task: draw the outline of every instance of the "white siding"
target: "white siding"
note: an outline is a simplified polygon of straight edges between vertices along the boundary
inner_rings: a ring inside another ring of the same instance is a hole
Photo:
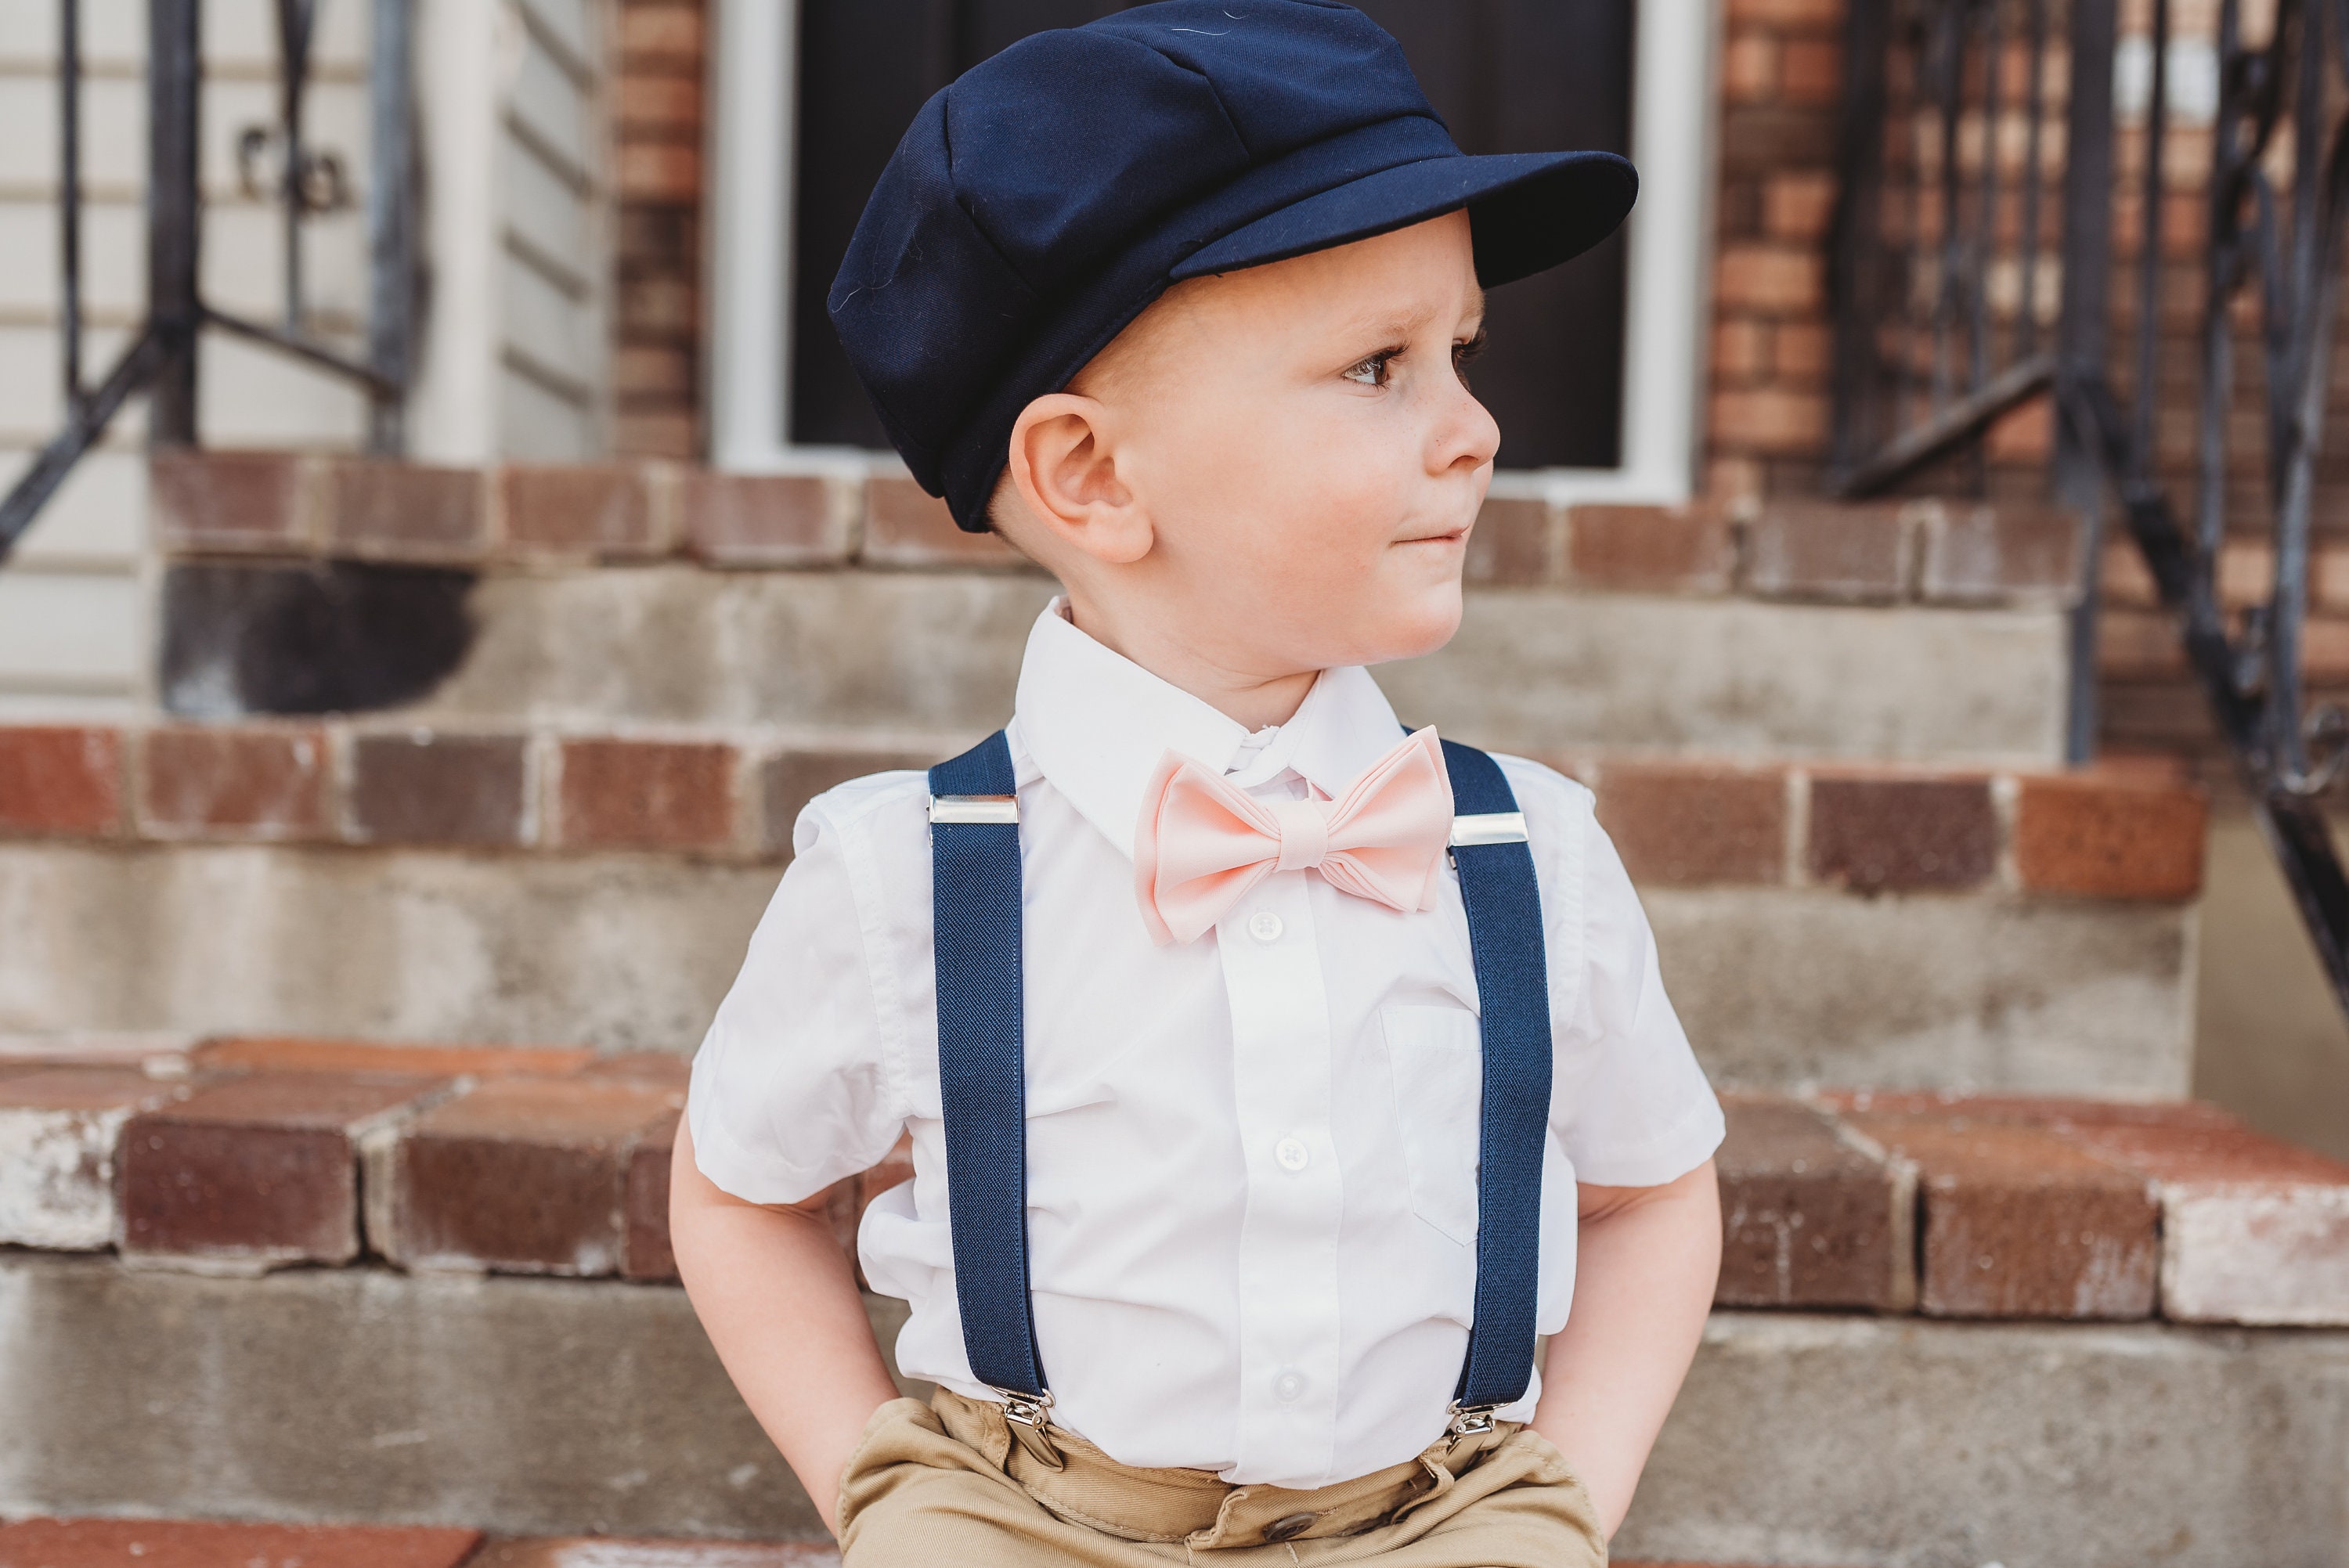
[[[593,459],[605,446],[611,241],[605,68],[611,0],[422,0],[419,61],[428,283],[421,387],[409,412],[422,457]],[[150,657],[143,406],[134,403],[54,500],[0,573],[0,715],[126,709],[145,701]],[[11,481],[59,425],[55,0],[0,0],[0,482]],[[144,310],[145,7],[102,0],[82,6],[85,378],[102,377]],[[212,304],[275,325],[283,310],[284,251],[278,213],[240,189],[234,150],[245,128],[275,124],[274,0],[207,0],[204,26],[202,285]],[[329,0],[322,5],[305,129],[309,144],[341,162],[354,205],[308,223],[303,254],[311,332],[356,353],[367,298],[364,207],[367,172],[367,0]],[[202,437],[208,445],[347,450],[364,442],[367,404],[355,387],[262,347],[213,332],[204,340],[199,388]],[[436,37],[474,53],[467,71],[430,54]],[[433,132],[451,116],[486,133],[452,141]]]

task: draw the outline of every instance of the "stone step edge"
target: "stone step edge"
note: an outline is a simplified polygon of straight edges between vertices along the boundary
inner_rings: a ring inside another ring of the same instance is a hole
[[[657,851],[758,862],[788,860],[793,820],[812,796],[865,772],[927,766],[960,747],[806,745],[762,733],[679,730],[580,733],[549,727],[441,727],[331,719],[209,724],[0,726],[0,835],[120,841],[369,845],[532,851]],[[1939,766],[1727,761],[1590,752],[1541,758],[1596,789],[1599,818],[1641,885],[1826,888],[1861,893],[1985,892],[2083,899],[2186,901],[2201,891],[2207,804],[2202,789],[2166,769],[2118,765],[2052,772]]]
[[[227,1037],[162,1050],[132,1040],[78,1052],[69,1042],[0,1042],[0,1243],[52,1251],[116,1252],[132,1264],[236,1274],[378,1260],[414,1271],[674,1280],[667,1226],[669,1162],[689,1068],[676,1056]],[[2349,1326],[2349,1167],[2253,1132],[2236,1119],[2201,1103],[1828,1091],[1811,1097],[1725,1093],[1730,1134],[1718,1160],[1726,1238],[1717,1306],[1825,1309],[1965,1318]],[[873,1198],[913,1174],[907,1144],[829,1190],[825,1209],[846,1252]]]
[[[845,459],[803,472],[740,475],[665,461],[449,468],[281,450],[159,452],[150,465],[155,536],[171,555],[277,555],[456,567],[576,566],[677,560],[728,570],[838,568],[1036,570],[996,537],[958,531],[943,504],[885,460]],[[1702,500],[1682,507],[1557,502],[1505,493],[1485,501],[1464,569],[1471,584],[1860,604],[2044,607],[2072,602],[2079,583],[2083,532],[2075,514],[2042,505],[1922,500],[1852,504],[1772,501],[1744,516]]]
[[[831,1539],[775,1540],[607,1536],[501,1536],[470,1527],[293,1523],[268,1521],[34,1516],[0,1520],[0,1563],[40,1563],[45,1568],[115,1568],[128,1558],[150,1557],[174,1565],[325,1563],[382,1568],[840,1568],[840,1553]],[[1614,1568],[1727,1568],[1733,1565],[1616,1560]]]

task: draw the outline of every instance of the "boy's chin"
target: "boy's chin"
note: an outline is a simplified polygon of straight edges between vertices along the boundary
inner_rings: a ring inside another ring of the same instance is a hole
[[[1462,619],[1463,603],[1456,582],[1447,589],[1422,590],[1408,605],[1402,606],[1379,627],[1376,641],[1381,651],[1376,657],[1359,661],[1366,664],[1393,662],[1423,656],[1440,650],[1455,635]]]

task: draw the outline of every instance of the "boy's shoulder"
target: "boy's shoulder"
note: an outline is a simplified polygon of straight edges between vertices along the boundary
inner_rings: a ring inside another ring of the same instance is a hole
[[[800,810],[793,830],[794,854],[803,853],[824,831],[843,836],[897,827],[899,818],[917,819],[926,825],[927,774],[920,769],[897,769],[862,776],[833,786],[811,799]]]
[[[1594,804],[1595,795],[1587,786],[1539,760],[1495,750],[1489,753],[1500,767],[1522,810],[1577,813],[1587,813]]]

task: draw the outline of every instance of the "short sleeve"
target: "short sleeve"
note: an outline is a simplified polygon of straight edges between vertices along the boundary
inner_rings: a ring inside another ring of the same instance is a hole
[[[906,1119],[900,1077],[890,1070],[864,919],[874,901],[858,887],[852,850],[839,827],[822,813],[821,799],[802,811],[795,833],[795,855],[751,938],[743,967],[722,1002],[694,1060],[687,1112],[698,1166],[716,1185],[737,1197],[756,1203],[795,1203],[878,1162],[895,1141]]]
[[[1636,1187],[1662,1185],[1695,1169],[1713,1154],[1723,1137],[1723,1114],[1662,986],[1653,935],[1620,858],[1587,808],[1568,818],[1580,830],[1579,853],[1564,855],[1563,875],[1580,874],[1580,898],[1558,900],[1566,918],[1579,918],[1578,942],[1572,933],[1553,934],[1552,953],[1578,953],[1582,984],[1564,1016],[1555,1019],[1557,1078],[1553,1097],[1552,1129],[1573,1163],[1578,1180],[1601,1185]]]

